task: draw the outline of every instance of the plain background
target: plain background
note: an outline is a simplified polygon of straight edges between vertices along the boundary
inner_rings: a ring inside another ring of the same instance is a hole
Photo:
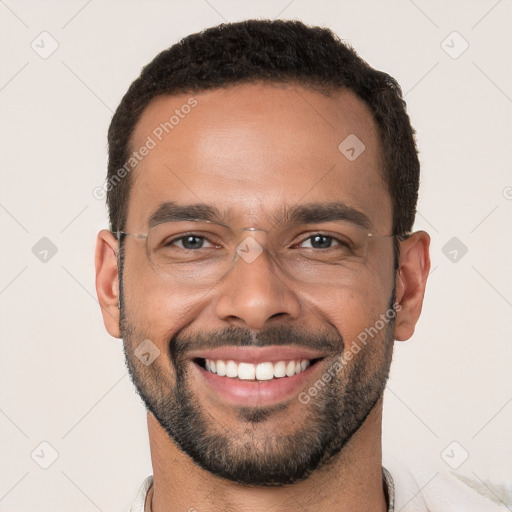
[[[416,229],[425,229],[432,235],[432,266],[422,315],[412,340],[398,344],[385,400],[384,449],[400,458],[433,465],[433,475],[468,457],[456,471],[483,485],[510,484],[511,467],[512,385],[511,369],[512,257],[512,134],[511,1],[320,1],[282,0],[249,2],[224,0],[160,1],[55,1],[1,0],[0,5],[0,142],[0,218],[2,238],[0,286],[0,451],[0,512],[42,511],[126,511],[144,477],[151,473],[145,411],[126,372],[121,342],[106,334],[95,295],[93,257],[96,231],[107,226],[105,203],[93,197],[93,189],[103,183],[106,171],[106,133],[113,111],[143,65],[182,37],[218,23],[252,17],[297,19],[331,28],[373,66],[391,74],[401,83],[417,135],[423,171]],[[44,30],[59,44],[57,50],[44,60],[30,45],[52,49]],[[48,238],[58,251],[40,260]]]

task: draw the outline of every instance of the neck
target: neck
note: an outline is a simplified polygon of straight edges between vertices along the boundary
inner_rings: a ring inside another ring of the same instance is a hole
[[[146,511],[157,512],[199,511],[222,512],[228,510],[239,510],[289,512],[299,510],[306,512],[325,510],[336,512],[360,511],[365,512],[387,511],[382,479],[381,434],[382,400],[380,400],[361,427],[353,436],[339,455],[300,483],[278,487],[252,487],[235,483],[213,475],[198,466],[173,443],[152,414],[148,412],[148,423],[154,482],[146,502]]]

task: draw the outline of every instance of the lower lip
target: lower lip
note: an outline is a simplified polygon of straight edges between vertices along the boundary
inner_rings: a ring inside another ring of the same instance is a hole
[[[295,397],[305,388],[306,381],[311,378],[317,371],[320,366],[320,361],[317,361],[314,365],[310,366],[300,373],[291,377],[274,378],[270,380],[263,381],[251,380],[240,380],[236,378],[223,377],[204,369],[196,363],[192,361],[191,365],[198,374],[201,381],[207,385],[209,389],[219,396],[225,401],[233,405],[242,406],[268,406],[275,405]]]

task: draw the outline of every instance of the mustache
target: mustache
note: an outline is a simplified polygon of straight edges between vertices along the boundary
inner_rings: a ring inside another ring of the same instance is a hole
[[[236,347],[254,347],[281,346],[285,345],[317,350],[327,356],[332,355],[337,355],[343,351],[345,344],[342,335],[337,331],[313,331],[303,328],[280,325],[270,327],[261,331],[256,332],[246,328],[235,326],[214,330],[209,332],[201,330],[194,333],[187,333],[181,329],[170,339],[169,348],[171,360],[175,361],[184,357],[187,352],[208,349],[212,349],[229,346]]]

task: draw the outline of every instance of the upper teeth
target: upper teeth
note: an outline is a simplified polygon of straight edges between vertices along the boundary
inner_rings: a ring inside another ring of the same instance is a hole
[[[255,364],[242,362],[238,363],[232,360],[227,360],[229,361],[205,359],[205,366],[206,370],[219,375],[244,380],[270,380],[273,378],[290,377],[300,373],[310,366],[310,360],[305,359],[299,360],[273,362],[266,362]]]

